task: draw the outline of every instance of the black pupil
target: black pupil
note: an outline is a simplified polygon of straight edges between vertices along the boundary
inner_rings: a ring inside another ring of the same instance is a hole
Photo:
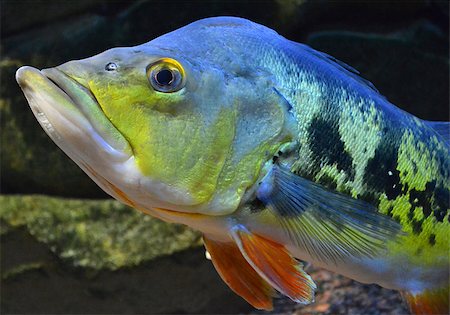
[[[163,69],[156,74],[156,80],[159,85],[168,85],[172,83],[173,79],[173,72],[167,69]]]

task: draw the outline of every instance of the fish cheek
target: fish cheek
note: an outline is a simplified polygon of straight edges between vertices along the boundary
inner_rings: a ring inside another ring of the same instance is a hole
[[[136,140],[135,153],[137,164],[143,175],[186,192],[190,199],[189,205],[201,204],[210,199],[216,187],[217,180],[229,151],[234,134],[234,115],[228,111],[222,111],[218,117],[209,125],[205,124],[202,118],[198,113],[174,115],[150,110],[141,124],[141,130],[135,134]]]

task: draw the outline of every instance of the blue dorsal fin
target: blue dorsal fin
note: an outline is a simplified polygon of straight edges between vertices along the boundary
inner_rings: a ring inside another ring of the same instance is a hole
[[[355,80],[365,86],[369,88],[384,98],[379,92],[373,84],[369,81],[360,76],[360,72],[354,68],[347,64],[326,53],[316,50],[304,44],[292,42],[302,47],[302,49],[313,55],[318,58],[327,63],[335,67]]]
[[[428,125],[430,127],[438,134],[442,137],[445,143],[450,146],[450,122],[434,121],[424,121],[424,123]]]

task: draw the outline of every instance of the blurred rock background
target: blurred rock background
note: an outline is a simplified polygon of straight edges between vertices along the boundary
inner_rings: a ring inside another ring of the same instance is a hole
[[[0,313],[71,314],[92,313],[102,314],[201,313],[249,313],[254,311],[222,283],[209,261],[205,259],[199,234],[184,227],[165,224],[112,201],[69,159],[60,151],[41,129],[31,112],[14,78],[15,70],[22,65],[32,65],[38,68],[54,66],[69,60],[88,57],[112,47],[137,45],[203,17],[226,15],[245,17],[273,28],[289,39],[306,43],[351,65],[376,86],[391,102],[423,119],[449,120],[449,1],[420,0],[399,2],[379,1],[284,0],[244,1],[118,1],[96,0],[62,1],[1,1],[0,5],[1,38],[0,47],[0,160],[1,295]],[[317,302],[314,306],[300,307],[281,299],[273,313],[318,314],[397,314],[407,312],[398,293],[371,285],[362,285],[322,270],[310,269],[319,286]]]

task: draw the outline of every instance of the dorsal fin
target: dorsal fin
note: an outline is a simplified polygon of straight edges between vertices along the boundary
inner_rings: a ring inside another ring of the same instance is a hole
[[[441,136],[446,144],[450,146],[450,122],[434,121],[424,121],[428,126],[432,128],[435,132]]]
[[[360,76],[360,72],[354,68],[347,64],[326,53],[316,50],[304,44],[296,43],[297,42],[292,42],[301,47],[305,51],[311,54],[325,62],[333,66],[363,85],[367,87],[378,94],[379,96],[385,98],[379,92],[373,84],[369,81]]]

